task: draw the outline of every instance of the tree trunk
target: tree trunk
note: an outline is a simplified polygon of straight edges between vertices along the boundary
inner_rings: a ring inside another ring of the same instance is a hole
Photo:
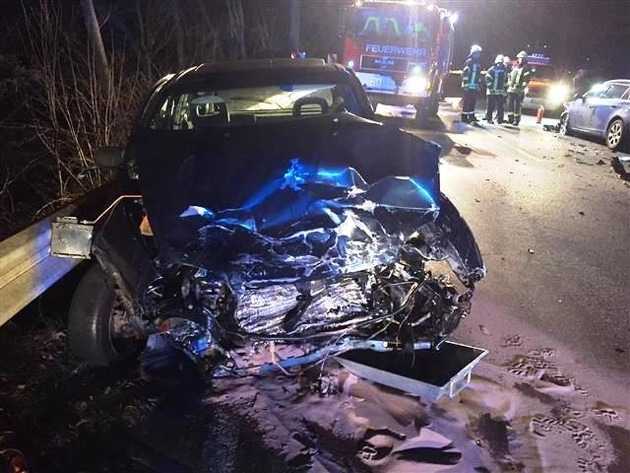
[[[230,36],[236,43],[237,58],[244,59],[247,57],[247,53],[245,39],[245,25],[244,12],[241,0],[227,0],[228,13],[229,17],[229,32]]]
[[[290,51],[295,52],[300,50],[300,37],[301,15],[301,0],[289,0],[289,45]]]
[[[109,79],[109,69],[108,60],[105,51],[100,29],[93,2],[92,0],[81,0],[80,3],[90,44],[94,53],[97,70],[98,78],[101,85],[106,85]]]
[[[175,26],[176,48],[178,67],[180,70],[184,68],[185,64],[185,54],[184,33],[178,1],[171,2],[171,7],[173,11],[173,14]]]

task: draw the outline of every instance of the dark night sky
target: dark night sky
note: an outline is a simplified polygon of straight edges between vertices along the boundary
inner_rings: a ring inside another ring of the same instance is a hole
[[[605,78],[618,77],[630,77],[630,0],[432,0],[437,4],[459,13],[459,20],[456,26],[456,41],[455,66],[461,65],[472,43],[477,42],[484,47],[484,63],[490,63],[498,52],[514,56],[520,49],[527,49],[531,52],[543,51],[544,44],[549,44],[547,49],[556,64],[574,69],[586,65],[599,69]],[[311,31],[302,31],[305,36],[316,37],[320,43],[326,43],[330,36],[332,25],[339,21],[334,16],[335,8],[321,8],[346,4],[352,0],[302,0],[304,6],[303,26]],[[12,1],[5,5],[3,23],[14,25],[5,37],[9,40],[15,37],[13,30],[19,21],[22,10],[20,2]],[[287,10],[287,0],[255,0],[276,8],[280,11]],[[103,10],[110,1],[115,3],[121,0],[95,0],[96,5]],[[38,0],[24,0],[26,6]],[[224,0],[204,0],[211,4]],[[136,0],[122,0],[130,3]],[[64,2],[73,0],[58,0]]]
[[[543,52],[545,43],[549,53],[558,65],[574,68],[587,65],[601,69],[604,76],[630,76],[630,0],[436,0],[439,5],[460,13],[457,28],[457,48],[455,59],[457,64],[462,62],[471,43],[477,42],[484,47],[484,62],[490,62],[498,52],[513,56],[521,49]]]

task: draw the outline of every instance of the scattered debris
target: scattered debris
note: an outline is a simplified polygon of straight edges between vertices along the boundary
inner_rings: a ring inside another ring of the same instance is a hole
[[[543,130],[549,132],[559,132],[560,130],[560,123],[559,123],[555,125],[553,125],[547,124],[543,125]]]
[[[585,214],[583,211],[579,211],[578,214],[582,216],[586,215]]]
[[[615,352],[618,352],[616,353],[622,354],[626,352],[625,350],[619,347],[615,347]]]
[[[618,155],[613,157],[612,162],[612,166],[615,171],[619,174],[619,177],[627,181],[630,181],[630,155]]]
[[[528,253],[532,255],[535,254],[535,250],[531,248],[528,248]]]
[[[598,165],[605,165],[606,163],[603,159],[599,159],[596,163]]]
[[[484,325],[480,324],[479,327],[480,330],[482,334],[490,336],[491,334],[490,330]]]
[[[454,144],[454,149],[459,152],[459,153],[464,155],[468,155],[472,153],[472,148],[468,147],[468,146],[456,144],[455,146]]]
[[[504,347],[518,347],[522,345],[523,343],[522,339],[520,335],[516,334],[516,335],[509,336],[505,338],[504,339],[501,346]]]

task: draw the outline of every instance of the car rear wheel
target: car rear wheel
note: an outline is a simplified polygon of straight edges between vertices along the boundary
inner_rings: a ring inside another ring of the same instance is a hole
[[[569,116],[568,112],[566,112],[561,115],[560,120],[560,126],[559,130],[561,135],[568,136],[569,136],[573,133],[571,127],[570,129]]]
[[[134,328],[120,297],[99,265],[95,264],[86,272],[76,289],[72,299],[68,317],[68,339],[72,352],[90,365],[95,366],[107,366],[138,354],[142,346],[142,336],[139,330]]]
[[[624,122],[620,119],[614,119],[609,125],[606,132],[606,146],[612,150],[618,150],[623,146],[625,138],[625,127]]]

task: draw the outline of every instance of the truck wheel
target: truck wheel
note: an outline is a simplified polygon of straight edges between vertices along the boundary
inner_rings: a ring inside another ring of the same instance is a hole
[[[609,125],[606,131],[606,144],[608,148],[614,151],[618,150],[624,145],[625,137],[626,132],[624,123],[621,119],[617,118],[612,121]]]
[[[73,295],[68,317],[68,336],[70,347],[73,353],[92,366],[107,366],[137,354],[142,345],[140,337],[130,333],[127,314],[120,298],[98,264],[94,264],[82,278]]]

